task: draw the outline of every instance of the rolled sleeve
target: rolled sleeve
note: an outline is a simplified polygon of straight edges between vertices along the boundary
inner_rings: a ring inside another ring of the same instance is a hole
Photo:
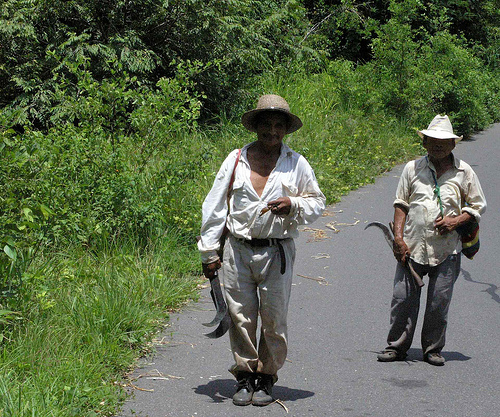
[[[410,207],[410,197],[411,193],[409,176],[411,169],[412,171],[412,166],[415,162],[409,162],[404,168],[399,180],[396,192],[396,197],[393,203],[393,206],[401,206],[408,211]]]
[[[201,257],[203,263],[209,263],[214,262],[219,259],[217,252],[220,247],[220,241],[226,222],[228,208],[227,203],[227,193],[236,158],[238,154],[238,150],[234,150],[226,159],[223,163],[215,179],[211,189],[204,201],[202,207],[202,224],[198,243],[198,247]]]
[[[305,158],[301,157],[299,163],[300,178],[298,190],[298,195],[290,197],[292,204],[290,215],[294,218],[297,224],[308,224],[312,223],[320,217],[324,210],[326,205],[326,198],[320,189],[313,170]]]
[[[407,210],[405,211],[408,211],[410,206],[407,202],[401,199],[396,198],[393,203],[393,207],[400,206],[401,206]]]
[[[471,169],[467,176],[468,178],[465,199],[465,204],[462,208],[462,212],[466,212],[473,216],[478,223],[481,219],[481,215],[486,211],[487,203],[483,191],[478,178],[474,171]]]

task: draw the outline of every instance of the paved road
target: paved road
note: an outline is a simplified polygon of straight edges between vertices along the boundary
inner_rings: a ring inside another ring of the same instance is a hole
[[[402,165],[382,176],[374,183],[349,194],[338,204],[328,208],[328,214],[311,226],[314,230],[303,230],[297,242],[298,251],[289,319],[289,355],[273,393],[284,404],[275,403],[265,408],[233,406],[231,399],[236,385],[227,370],[232,360],[227,336],[214,341],[201,336],[205,329],[201,324],[214,316],[213,308],[206,289],[200,302],[186,307],[181,313],[172,316],[170,325],[158,339],[157,353],[144,361],[134,374],[137,378],[131,399],[125,404],[121,417],[141,416],[146,417],[290,416],[395,417],[498,417],[500,408],[499,349],[500,275],[497,271],[499,213],[500,123],[471,140],[458,143],[455,153],[471,164],[480,177],[488,202],[488,209],[481,224],[481,250],[473,261],[463,258],[461,275],[457,282],[449,317],[448,339],[443,354],[448,363],[443,367],[434,367],[422,361],[420,345],[419,328],[406,362],[378,363],[375,354],[384,348],[389,321],[389,310],[395,262],[380,232],[374,228],[363,230],[366,223],[375,219],[388,223],[392,216],[392,201]]]

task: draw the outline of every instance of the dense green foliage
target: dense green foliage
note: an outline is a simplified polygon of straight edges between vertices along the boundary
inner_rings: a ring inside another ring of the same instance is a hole
[[[206,113],[212,114],[225,105],[232,106],[243,93],[241,89],[249,75],[259,73],[296,54],[317,53],[297,44],[297,39],[305,30],[304,10],[298,1],[292,0],[261,1],[257,0],[191,0],[105,1],[2,0],[2,14],[0,18],[0,43],[5,46],[0,49],[0,84],[2,88],[0,103],[21,111],[16,116],[20,124],[30,120],[45,129],[53,124],[51,118],[54,105],[54,92],[60,82],[58,77],[72,73],[66,64],[75,65],[86,62],[90,75],[97,81],[119,77],[124,73],[134,76],[144,85],[153,88],[162,77],[175,77],[177,62],[202,62],[205,70],[193,78],[207,95],[204,108]],[[68,81],[76,82],[71,75]]]
[[[405,23],[414,31],[419,31],[431,36],[444,29],[452,35],[465,39],[469,45],[478,45],[482,48],[496,50],[492,53],[498,57],[498,27],[500,20],[500,10],[497,0],[406,0],[402,1],[380,0],[368,1],[352,0],[304,0],[303,3],[307,10],[307,14],[313,24],[311,29],[317,37],[322,38],[324,48],[331,58],[343,58],[357,62],[367,62],[373,58],[371,43],[378,35],[379,28],[388,23],[390,19],[396,18]]]
[[[458,134],[468,136],[500,119],[499,36],[499,10],[494,1],[424,0],[330,1],[258,0],[158,0],[118,2],[33,0],[0,0],[0,349],[0,408],[5,416],[110,415],[119,398],[116,382],[149,340],[167,311],[195,294],[198,260],[194,243],[200,220],[201,204],[225,155],[255,138],[239,124],[239,117],[263,92],[283,95],[304,121],[304,127],[289,137],[291,147],[308,157],[331,204],[348,191],[373,180],[376,175],[422,152],[415,129],[425,127],[436,113],[449,113]],[[40,374],[41,359],[49,372]]]

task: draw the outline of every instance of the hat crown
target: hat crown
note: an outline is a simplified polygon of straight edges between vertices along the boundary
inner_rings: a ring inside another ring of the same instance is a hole
[[[280,112],[286,115],[288,120],[286,133],[288,134],[293,132],[302,127],[302,122],[299,117],[292,113],[286,100],[280,96],[273,94],[266,94],[268,95],[263,95],[258,99],[257,106],[255,109],[245,112],[242,116],[242,123],[248,131],[257,132],[255,122],[258,114],[268,111],[275,112]]]
[[[290,112],[289,105],[285,99],[277,95],[270,94],[268,95],[264,95],[259,98],[256,109],[260,110],[271,109],[281,109],[287,111],[285,112]]]
[[[453,134],[453,129],[450,121],[448,116],[446,115],[442,116],[440,115],[436,115],[429,125],[427,129],[428,130],[442,131],[447,132]]]
[[[417,132],[422,138],[425,136],[437,139],[450,139],[461,140],[463,136],[458,136],[454,134],[453,130],[452,125],[447,115],[442,115],[437,114],[433,119],[427,128]]]

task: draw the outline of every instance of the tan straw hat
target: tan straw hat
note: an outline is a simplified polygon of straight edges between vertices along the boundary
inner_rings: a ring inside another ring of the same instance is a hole
[[[461,140],[463,136],[458,136],[453,133],[453,129],[450,121],[447,115],[442,116],[440,115],[436,115],[429,125],[427,129],[418,132],[419,136],[423,138],[425,136],[438,139],[456,139],[456,141]]]
[[[258,114],[265,111],[275,111],[283,113],[288,117],[288,127],[286,134],[292,133],[300,128],[303,124],[299,117],[290,112],[289,106],[285,99],[277,95],[269,94],[271,95],[264,95],[259,98],[256,109],[251,110],[243,114],[242,119],[242,123],[248,131],[256,132],[255,119]]]

